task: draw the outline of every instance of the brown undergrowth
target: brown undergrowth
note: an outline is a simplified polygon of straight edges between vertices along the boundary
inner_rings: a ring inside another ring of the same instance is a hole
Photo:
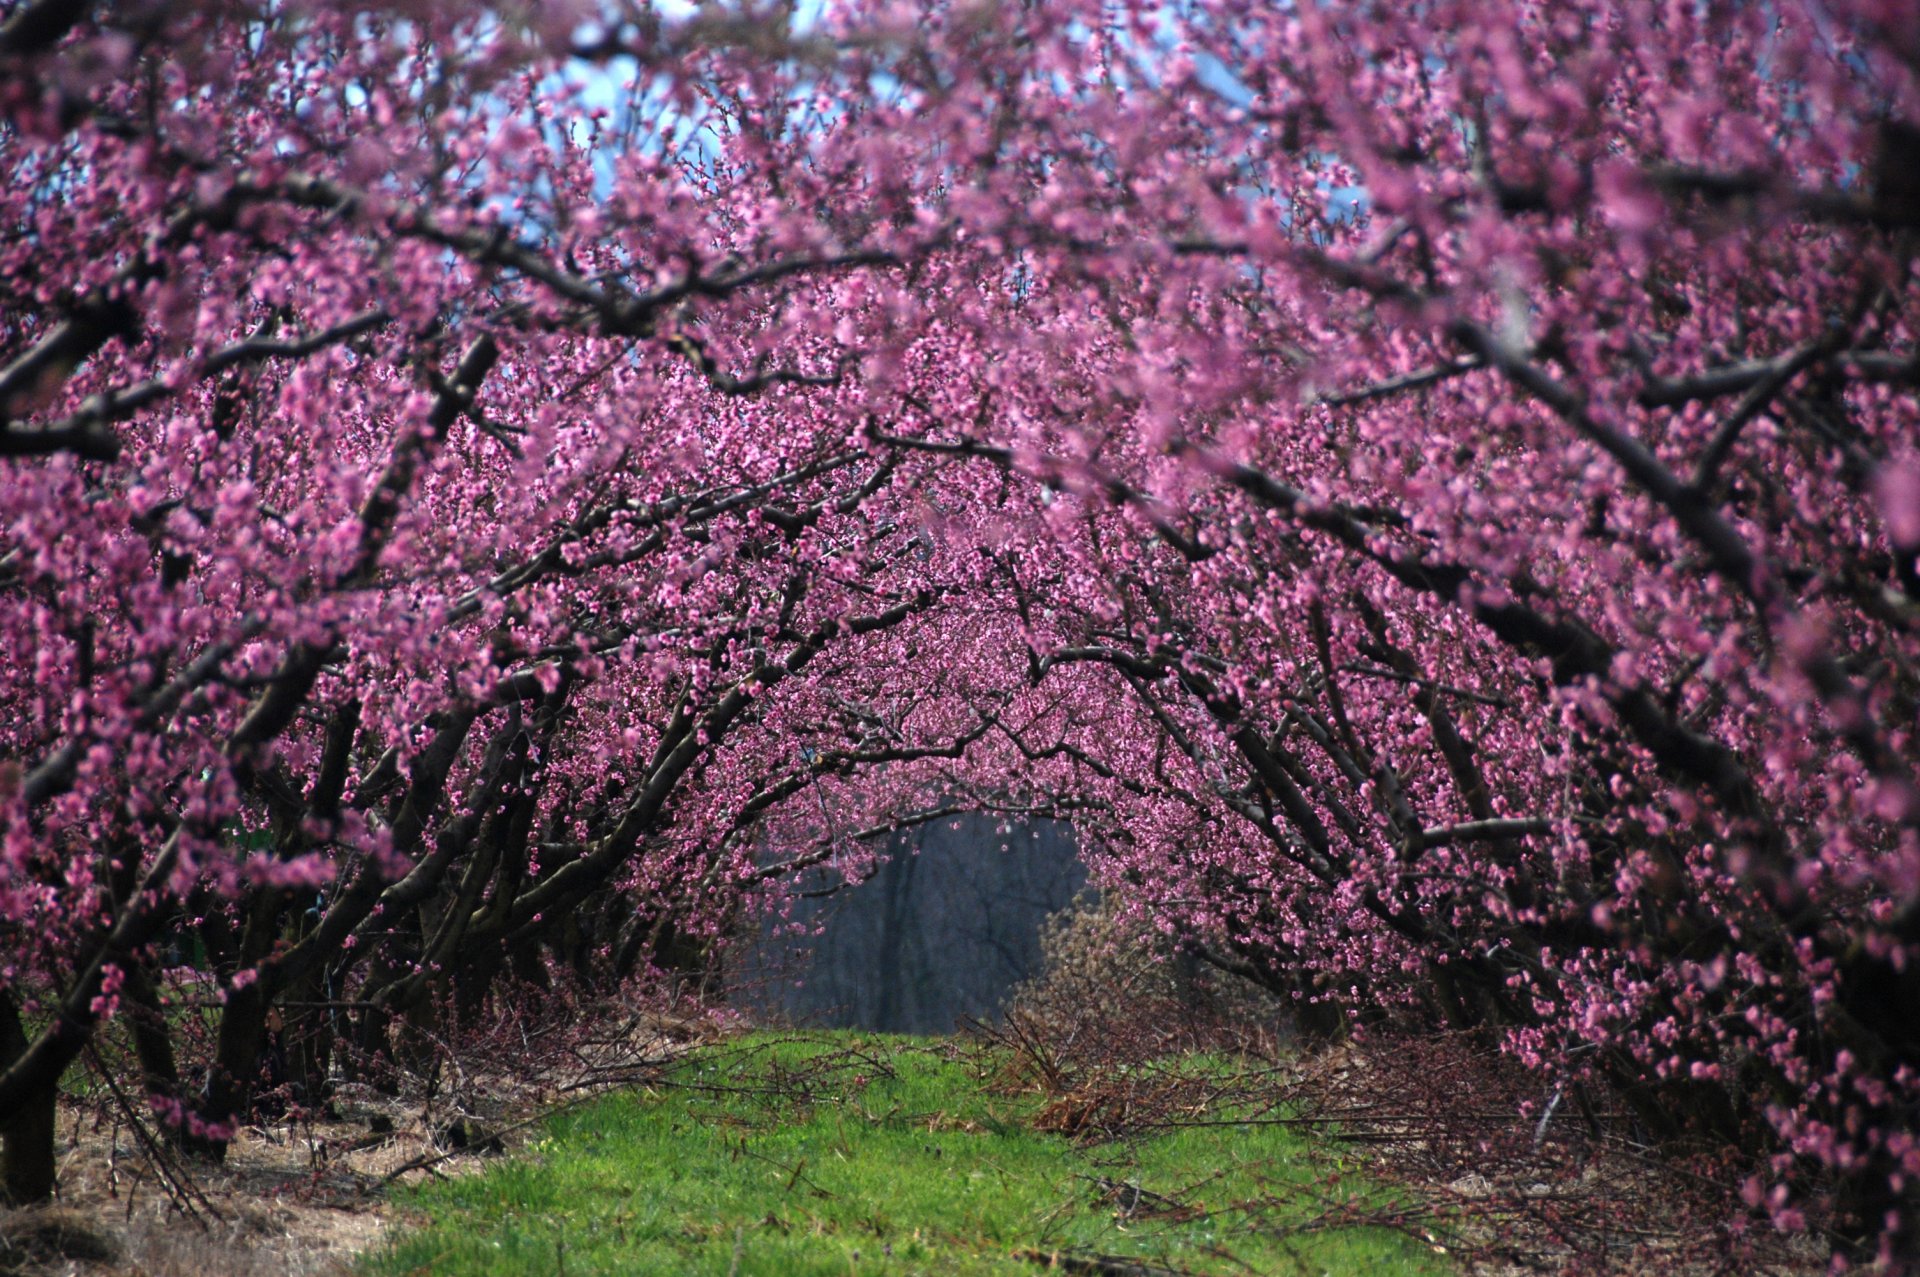
[[[1824,1270],[1827,1251],[1814,1237],[1782,1235],[1750,1217],[1739,1202],[1737,1173],[1708,1155],[1652,1149],[1634,1139],[1628,1120],[1593,1097],[1551,1105],[1531,1074],[1457,1036],[1377,1033],[1335,1045],[1271,1052],[1260,1035],[1226,1024],[1211,1050],[1238,1057],[1232,1067],[1195,1069],[1167,1054],[1163,1030],[1124,1023],[1066,1025],[1014,1009],[1002,1027],[974,1026],[973,1034],[1003,1060],[998,1085],[1047,1095],[1037,1126],[1085,1142],[1136,1141],[1184,1128],[1281,1124],[1312,1134],[1307,1155],[1317,1160],[1322,1209],[1301,1221],[1297,1184],[1215,1214],[1223,1229],[1269,1229],[1283,1216],[1294,1231],[1375,1226],[1401,1231],[1451,1255],[1469,1273],[1809,1275]],[[1352,1195],[1345,1186],[1360,1176],[1389,1187],[1386,1193]],[[1175,1201],[1154,1203],[1155,1210],[1179,1210]],[[1179,1034],[1194,1049],[1193,1030]]]
[[[1375,1172],[1407,1185],[1434,1211],[1449,1248],[1475,1271],[1489,1273],[1545,1272],[1593,1274],[1805,1274],[1824,1270],[1828,1251],[1813,1236],[1780,1234],[1752,1217],[1739,1199],[1740,1169],[1729,1156],[1709,1150],[1652,1147],[1604,1090],[1543,1087],[1539,1078],[1462,1034],[1378,1031],[1300,1057],[1299,1074],[1289,1087],[1287,1120],[1309,1126],[1328,1144],[1360,1152]]]
[[[1096,905],[1062,917],[1045,938],[1046,973],[1017,992],[1003,1024],[972,1028],[1004,1060],[999,1085],[1044,1093],[1041,1126],[1084,1141],[1125,1141],[1185,1126],[1283,1124],[1314,1134],[1311,1156],[1321,1159],[1325,1208],[1306,1228],[1376,1224],[1409,1233],[1479,1274],[1808,1274],[1824,1270],[1830,1251],[1816,1236],[1779,1234],[1740,1201],[1741,1166],[1722,1151],[1652,1147],[1620,1106],[1600,1087],[1555,1087],[1467,1035],[1377,1028],[1329,1045],[1298,1042],[1287,1032],[1285,1006],[1215,972],[1184,968],[1152,937]],[[1282,1203],[1248,1201],[1223,1226],[1269,1228]],[[1231,1056],[1233,1068],[1197,1069],[1175,1063],[1180,1052]],[[1351,1195],[1340,1187],[1357,1172],[1394,1188],[1386,1195]]]
[[[90,1277],[239,1277],[265,1273],[339,1277],[402,1216],[389,1204],[387,1189],[405,1181],[470,1173],[530,1135],[543,1118],[613,1088],[647,1080],[687,1048],[721,1036],[719,1021],[697,1007],[647,1000],[508,1015],[457,1042],[414,1042],[415,1069],[389,1073],[382,1086],[337,1082],[323,1110],[288,1109],[278,1120],[241,1126],[217,1167],[183,1155],[133,1102],[91,1073],[62,1101],[58,1127],[59,1189],[53,1203],[0,1213],[0,1277],[63,1274]]]

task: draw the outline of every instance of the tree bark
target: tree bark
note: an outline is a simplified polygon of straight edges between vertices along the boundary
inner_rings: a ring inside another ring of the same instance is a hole
[[[0,1116],[0,1200],[9,1205],[23,1205],[50,1199],[56,1186],[55,1131],[57,1084],[48,1084],[30,1091],[12,1110]],[[9,1065],[28,1051],[28,1039],[11,993],[0,991],[0,1060]]]

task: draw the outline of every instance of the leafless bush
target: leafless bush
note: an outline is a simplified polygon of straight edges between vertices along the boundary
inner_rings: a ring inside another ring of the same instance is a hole
[[[1061,1061],[1142,1061],[1183,1049],[1233,1049],[1271,1055],[1286,1038],[1282,1003],[1254,985],[1212,969],[1181,953],[1172,941],[1105,901],[1094,897],[1055,915],[1042,929],[1042,974],[1016,987],[1006,1009],[1007,1032]]]

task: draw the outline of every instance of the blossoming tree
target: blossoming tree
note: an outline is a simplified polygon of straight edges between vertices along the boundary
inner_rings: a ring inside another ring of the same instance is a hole
[[[861,832],[968,806],[1073,814],[1094,867],[1138,907],[1329,1025],[1383,1007],[1486,1032],[1562,1087],[1607,1080],[1657,1133],[1706,1132],[1754,1154],[1753,1204],[1787,1227],[1817,1204],[1848,1244],[1889,1253],[1914,1229],[1920,1094],[1920,795],[1914,734],[1920,630],[1920,376],[1913,271],[1920,234],[1920,12],[1901,0],[1775,5],[1619,3],[837,5],[797,26],[783,10],[188,4],[82,7],[41,1],[3,10],[6,309],[0,315],[0,623],[5,626],[0,1100],[12,1193],[45,1191],[51,1090],[101,1020],[127,1016],[149,1090],[187,1138],[215,1150],[245,1106],[272,1006],[354,988],[363,1048],[426,1005],[474,1008],[519,978],[608,979],[819,862],[859,871]],[[205,1086],[184,1085],[163,1025],[164,946],[198,944],[225,1000]]]

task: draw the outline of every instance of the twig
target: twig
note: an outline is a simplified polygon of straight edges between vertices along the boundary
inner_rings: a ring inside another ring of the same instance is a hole
[[[490,1132],[497,1139],[530,1125],[550,1118],[593,1100],[597,1095],[582,1095],[547,1107],[525,1118]],[[453,1149],[442,1153],[422,1155],[395,1169],[381,1179],[379,1187],[384,1188],[400,1177],[414,1170],[429,1170],[441,1163],[470,1150],[464,1149]]]
[[[90,1041],[85,1048],[90,1066],[106,1085],[171,1200],[188,1217],[206,1228],[201,1212],[225,1223],[225,1218],[198,1187],[192,1178],[168,1152],[160,1140],[148,1130],[112,1073],[100,1058],[94,1043]]]

